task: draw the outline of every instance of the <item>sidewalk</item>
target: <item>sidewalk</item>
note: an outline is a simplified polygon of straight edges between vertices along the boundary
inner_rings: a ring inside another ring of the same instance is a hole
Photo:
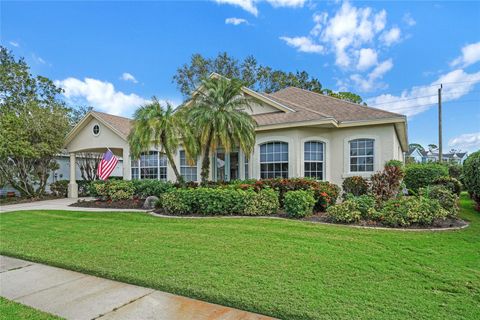
[[[75,207],[70,207],[69,205],[77,202],[80,199],[60,198],[62,199],[44,200],[40,201],[36,201],[25,203],[6,205],[0,205],[0,213],[15,211],[20,210],[57,210],[78,211],[101,212],[113,211],[118,212],[146,212],[146,210],[132,209],[111,209],[97,208]],[[79,198],[82,200],[92,200],[95,198]]]
[[[206,320],[265,320],[273,318],[171,294],[159,291],[87,275],[80,273],[4,256],[0,256],[0,296],[67,319],[130,319],[187,320],[191,319]]]

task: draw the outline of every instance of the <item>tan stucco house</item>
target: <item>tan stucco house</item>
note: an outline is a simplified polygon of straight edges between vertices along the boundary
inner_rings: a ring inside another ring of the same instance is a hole
[[[403,160],[408,148],[406,117],[402,115],[343,101],[335,98],[293,87],[289,87],[271,94],[259,93],[247,88],[243,89],[244,94],[252,97],[256,102],[250,112],[258,124],[257,129],[256,145],[253,153],[247,156],[240,150],[235,150],[227,154],[220,150],[212,155],[210,180],[227,180],[253,178],[295,177],[311,177],[321,180],[326,180],[340,185],[345,177],[356,175],[368,177],[374,172],[380,170],[385,162],[392,159]],[[131,128],[132,121],[126,118],[98,112],[89,112],[66,137],[65,146],[70,154],[70,177],[69,196],[77,197],[75,161],[76,153],[87,151],[103,152],[108,148],[124,159],[131,159],[127,137]],[[123,161],[123,179],[150,179],[175,180],[175,175],[165,156],[153,149],[138,160]],[[187,181],[200,181],[200,158],[194,166],[187,163],[184,151],[180,148],[175,158],[181,173]]]

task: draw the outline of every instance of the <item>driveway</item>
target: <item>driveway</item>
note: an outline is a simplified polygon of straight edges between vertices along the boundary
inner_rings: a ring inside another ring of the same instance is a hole
[[[79,199],[84,200],[92,200],[95,198],[81,198],[77,199],[65,198],[60,198],[62,199],[47,200],[16,204],[6,205],[0,205],[0,213],[15,211],[36,210],[56,210],[79,211],[104,212],[112,211],[119,212],[125,211],[126,212],[146,212],[146,210],[130,209],[111,209],[95,208],[73,207],[68,206],[78,201]]]

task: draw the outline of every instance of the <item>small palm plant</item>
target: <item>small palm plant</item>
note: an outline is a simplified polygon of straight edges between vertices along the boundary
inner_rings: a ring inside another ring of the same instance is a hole
[[[216,151],[218,147],[223,147],[227,153],[234,147],[238,146],[248,155],[252,153],[255,143],[255,129],[256,123],[252,117],[246,111],[251,108],[251,99],[246,97],[242,93],[242,82],[235,79],[230,80],[222,77],[212,77],[202,81],[202,85],[193,97],[190,105],[186,111],[187,117],[189,122],[194,129],[201,149],[202,158],[201,179],[204,184],[208,179],[210,168],[210,155]]]
[[[179,145],[183,145],[187,158],[192,159],[196,153],[196,142],[188,125],[184,117],[181,113],[174,112],[174,109],[168,102],[164,108],[157,98],[153,96],[152,101],[136,110],[134,117],[134,124],[128,139],[130,146],[132,157],[138,159],[143,152],[149,151],[152,146],[159,148],[161,152],[165,153],[178,182],[183,182],[183,178],[179,172],[174,159],[174,155],[177,151]]]

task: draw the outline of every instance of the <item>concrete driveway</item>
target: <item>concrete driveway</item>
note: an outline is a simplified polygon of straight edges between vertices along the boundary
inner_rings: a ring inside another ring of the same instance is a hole
[[[15,211],[36,210],[56,210],[79,211],[102,212],[112,211],[119,212],[123,211],[126,212],[146,212],[146,210],[130,209],[111,209],[95,208],[73,207],[68,206],[78,201],[79,199],[84,200],[93,200],[96,198],[82,198],[76,199],[64,198],[60,198],[62,199],[47,200],[16,204],[6,205],[0,205],[0,213]]]

